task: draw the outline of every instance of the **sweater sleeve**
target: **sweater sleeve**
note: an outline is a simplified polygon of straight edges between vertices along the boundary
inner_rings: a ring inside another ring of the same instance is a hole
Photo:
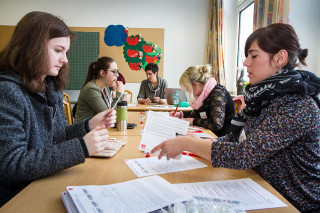
[[[200,126],[209,129],[214,132],[222,129],[224,124],[225,119],[226,109],[227,98],[223,90],[218,88],[213,91],[208,98],[209,98],[209,105],[210,109],[209,116],[206,118],[194,118],[193,123],[193,125],[198,126]]]
[[[77,123],[75,123],[71,125],[66,126],[66,139],[68,140],[74,138],[80,138],[87,134],[88,132],[85,126],[86,121],[90,120],[89,119],[85,119]]]
[[[166,98],[164,90],[166,88],[168,88],[168,84],[166,80],[167,79],[163,79],[162,78],[163,82],[160,89],[161,90],[160,94],[160,98],[162,99],[166,99]]]
[[[2,90],[0,94],[3,100],[5,100],[5,104],[0,104],[0,174],[0,179],[2,183],[11,184],[30,181],[50,175],[65,169],[84,162],[85,160],[85,155],[78,138],[56,142],[50,135],[54,132],[50,128],[53,122],[52,118],[47,120],[40,118],[44,114],[33,114],[31,110],[32,106],[26,94],[22,93],[20,89],[11,85],[1,85]],[[59,119],[60,125],[63,129],[65,120],[63,115],[63,106],[56,111],[58,115],[53,119]],[[47,136],[46,140],[43,135]],[[43,120],[47,123],[42,123]]]
[[[147,87],[146,82],[146,80],[143,80],[140,85],[139,93],[138,94],[137,99],[146,99],[146,93],[145,89],[146,91],[146,85]]]
[[[296,143],[306,137],[306,135],[316,135],[312,132],[318,131],[316,126],[319,121],[318,111],[317,106],[312,109],[309,108],[313,103],[304,100],[283,104],[274,104],[261,112],[260,116],[248,119],[244,127],[242,135],[245,136],[243,141],[231,142],[227,139],[231,139],[230,134],[226,137],[218,138],[218,142],[213,142],[211,151],[212,163],[213,167],[222,167],[238,169],[246,169],[255,167],[269,160],[275,155],[288,148],[292,143]],[[305,152],[304,147],[296,154]],[[300,156],[293,156],[298,159],[301,160]],[[305,141],[302,147],[307,144]]]

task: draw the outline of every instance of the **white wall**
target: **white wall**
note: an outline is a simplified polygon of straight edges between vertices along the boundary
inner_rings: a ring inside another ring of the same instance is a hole
[[[0,25],[16,25],[23,15],[30,11],[39,10],[49,12],[62,17],[69,26],[92,27],[105,27],[112,24],[119,24],[134,28],[165,28],[163,61],[164,65],[164,78],[167,79],[170,87],[179,87],[178,83],[180,76],[188,66],[199,64],[205,64],[206,51],[207,27],[209,4],[209,0],[164,0],[160,1],[152,0],[96,0],[92,1],[86,0],[11,0],[0,0]],[[309,48],[309,55],[307,59],[308,67],[306,68],[320,76],[320,58],[317,50],[320,49],[320,13],[317,12],[320,7],[320,1],[316,0],[290,0],[290,22],[296,30],[303,48]],[[235,82],[236,68],[237,34],[237,9],[235,0],[224,0],[225,42],[225,64],[227,88],[230,91],[236,92]],[[140,83],[127,83],[126,88],[134,92],[134,100],[137,95]],[[72,100],[77,100],[77,93],[71,93]]]
[[[320,58],[319,54],[320,40],[320,15],[319,11],[320,7],[320,0],[303,0],[305,1],[297,0],[290,0],[290,9],[289,22],[295,29],[300,41],[301,48],[308,48],[309,52],[308,53],[308,57],[306,58],[307,66],[302,68],[312,72],[320,76]]]
[[[237,59],[237,28],[238,22],[237,5],[237,1],[233,0],[227,0],[225,1],[224,2],[224,7],[225,39],[225,59],[224,63],[225,67],[226,80],[227,90],[236,94],[236,73],[237,65],[236,67]]]
[[[105,27],[112,25],[120,24],[124,26],[135,28],[164,28],[164,49],[163,56],[164,78],[168,80],[169,87],[179,87],[178,81],[185,69],[192,65],[201,64],[205,64],[207,29],[207,23],[209,7],[209,0],[164,0],[160,1],[156,0],[140,0],[136,1],[130,0],[53,0],[0,0],[0,25],[16,25],[19,20],[27,13],[31,11],[38,10],[48,12],[61,17],[65,21],[68,26],[89,27]],[[136,98],[140,84],[138,83],[127,83],[126,88],[134,92],[134,99]],[[77,99],[77,93],[68,92],[72,100]]]

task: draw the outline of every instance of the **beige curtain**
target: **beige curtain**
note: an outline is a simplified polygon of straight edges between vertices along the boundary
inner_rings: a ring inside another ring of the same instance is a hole
[[[254,0],[254,11],[253,30],[255,30],[259,28],[267,26],[273,23],[289,23],[288,17],[289,13],[290,0]]]
[[[213,69],[213,75],[217,82],[226,87],[225,75],[224,62],[224,43],[223,20],[223,0],[210,0],[210,5],[208,25],[208,29],[207,52],[207,64],[211,64]]]

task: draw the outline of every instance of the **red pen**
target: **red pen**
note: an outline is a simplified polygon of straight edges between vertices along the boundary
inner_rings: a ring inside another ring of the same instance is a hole
[[[176,113],[179,106],[179,105],[178,103],[174,112],[173,116],[175,116]]]
[[[183,151],[182,154],[185,155],[197,157],[200,157],[195,154],[188,152]]]

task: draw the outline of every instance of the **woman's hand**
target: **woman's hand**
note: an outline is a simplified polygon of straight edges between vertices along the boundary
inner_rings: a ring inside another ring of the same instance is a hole
[[[158,159],[160,159],[164,156],[166,156],[168,161],[170,158],[174,158],[180,154],[184,151],[185,151],[184,143],[192,137],[185,136],[181,136],[183,137],[179,137],[172,139],[167,140],[158,145],[151,150],[151,153],[158,152],[156,151],[161,150],[160,154],[158,155]]]
[[[103,124],[102,126],[98,126],[93,129],[93,130],[86,134],[83,138],[87,148],[89,155],[90,156],[94,155],[104,150],[106,144],[109,138],[108,131]]]
[[[189,125],[193,125],[193,122],[194,118],[183,118],[181,119],[189,122]]]
[[[172,117],[177,117],[181,119],[183,116],[183,112],[182,111],[174,113],[174,111],[172,111],[168,114]]]
[[[167,140],[153,148],[150,153],[154,153],[160,150],[161,150],[159,156],[158,154],[158,159],[160,159],[164,156],[166,156],[168,161],[170,158],[174,158],[176,157],[184,151],[189,151],[205,159],[210,161],[211,159],[211,150],[213,141],[210,139],[201,139],[194,137],[186,136],[183,136]]]
[[[115,91],[117,92],[124,93],[125,87],[125,86],[122,81],[116,81],[115,84]]]
[[[112,128],[116,122],[116,111],[112,108],[110,109],[109,109],[99,113],[89,120],[89,129],[92,130],[98,126],[100,126],[104,125],[106,129],[107,128]]]
[[[143,98],[143,103],[146,104],[150,104],[151,102],[152,101],[148,98],[144,99]]]
[[[161,99],[160,97],[154,97],[153,100],[154,102],[159,103]]]

